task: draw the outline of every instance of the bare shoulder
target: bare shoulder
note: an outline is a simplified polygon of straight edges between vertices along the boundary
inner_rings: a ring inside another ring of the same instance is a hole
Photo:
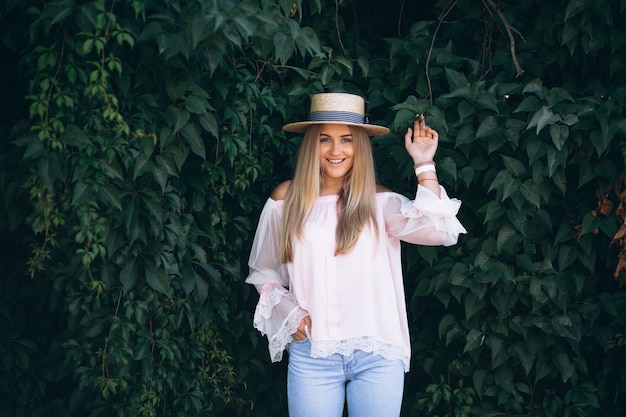
[[[390,192],[392,191],[386,187],[381,185],[377,185],[376,190],[377,193],[381,193]]]
[[[271,198],[276,201],[280,200],[284,200],[287,192],[290,186],[292,181],[291,180],[287,180],[277,186],[274,190],[271,195]]]

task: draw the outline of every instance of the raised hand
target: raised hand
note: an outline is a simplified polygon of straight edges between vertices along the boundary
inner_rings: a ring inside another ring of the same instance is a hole
[[[419,115],[414,123],[413,128],[409,127],[405,136],[405,147],[415,164],[423,162],[432,161],[435,155],[438,145],[438,132],[427,126],[423,115]]]

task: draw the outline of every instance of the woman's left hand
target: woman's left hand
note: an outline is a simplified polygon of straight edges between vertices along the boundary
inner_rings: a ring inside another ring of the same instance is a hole
[[[409,127],[405,136],[405,147],[415,164],[433,160],[438,146],[438,132],[425,125],[425,119],[423,115],[420,115],[414,123],[413,129]]]

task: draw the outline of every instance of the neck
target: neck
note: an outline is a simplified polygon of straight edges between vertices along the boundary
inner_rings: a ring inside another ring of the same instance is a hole
[[[324,179],[320,187],[320,196],[329,195],[338,195],[342,189],[344,184],[344,179],[332,180]]]

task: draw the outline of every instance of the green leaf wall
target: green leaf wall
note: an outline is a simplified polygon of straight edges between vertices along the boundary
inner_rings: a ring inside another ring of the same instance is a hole
[[[390,126],[391,134],[373,139],[378,177],[383,185],[410,196],[417,186],[401,137],[418,112],[441,134],[437,171],[449,194],[464,201],[459,216],[469,232],[452,248],[403,247],[406,289],[413,346],[412,368],[406,379],[403,416],[623,416],[626,402],[626,332],[624,170],[626,155],[626,10],[626,1],[400,1],[164,0],[9,0],[0,5],[2,95],[0,117],[0,317],[0,415],[14,416],[286,416],[285,363],[270,364],[265,340],[250,325],[258,294],[245,283],[247,257],[260,209],[274,186],[290,176],[299,138],[280,131],[284,123],[305,118],[310,95],[324,91],[356,92],[366,96],[370,122]]]

